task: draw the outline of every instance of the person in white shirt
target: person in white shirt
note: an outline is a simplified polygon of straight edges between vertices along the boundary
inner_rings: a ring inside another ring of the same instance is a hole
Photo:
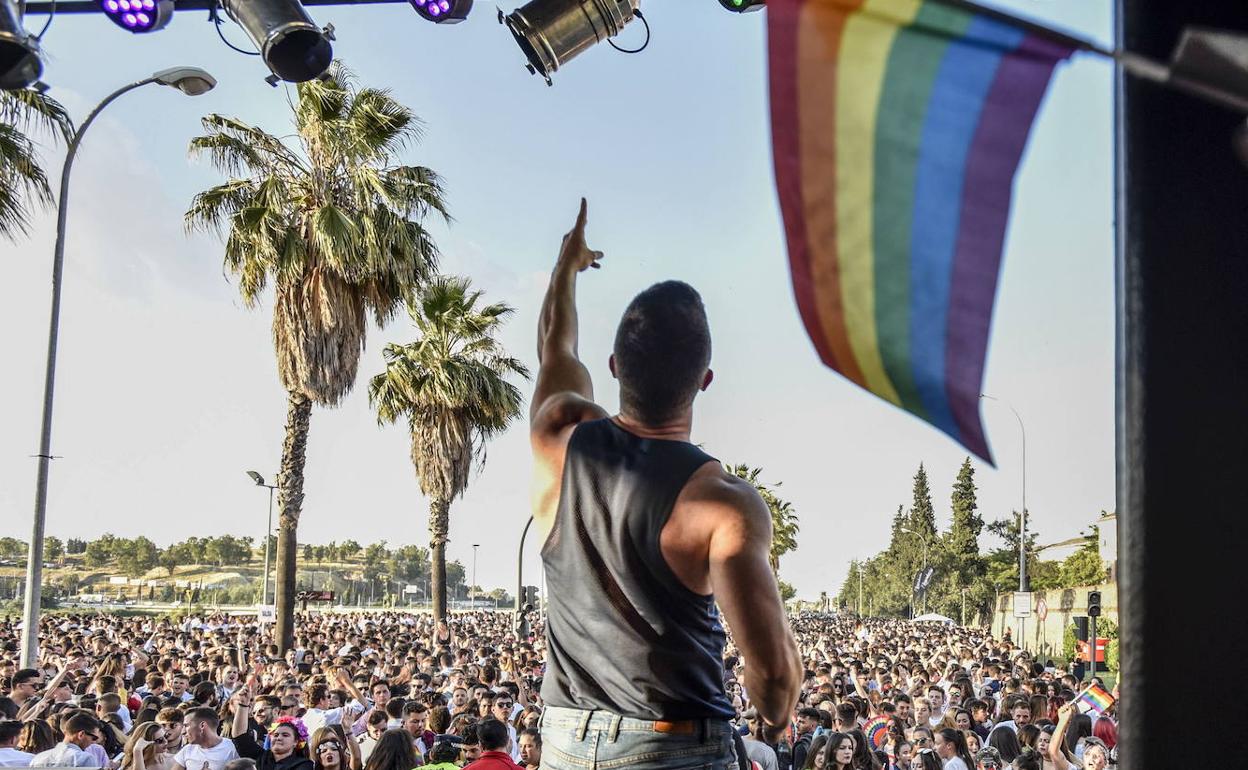
[[[508,752],[514,761],[519,763],[521,759],[516,729],[510,720],[514,703],[510,693],[504,690],[495,697],[491,707],[491,716],[506,725],[510,742]]]
[[[51,749],[33,756],[30,761],[30,767],[51,767],[62,768],[99,767],[97,760],[86,752],[86,749],[102,739],[101,725],[95,717],[84,711],[70,716],[62,726],[64,740]]]
[[[0,767],[28,767],[34,755],[30,753],[21,751],[16,748],[16,743],[23,724],[18,721],[1,721],[0,726]]]
[[[185,744],[175,755],[172,770],[223,770],[226,763],[240,757],[233,742],[218,735],[219,718],[211,707],[199,707],[187,712],[184,723],[184,736]]]
[[[306,712],[302,715],[302,720],[310,735],[322,727],[342,724],[351,725],[366,708],[363,704],[364,697],[344,671],[340,669],[336,674],[337,682],[352,695],[352,702],[330,709],[328,685],[314,684],[306,688],[305,695]]]

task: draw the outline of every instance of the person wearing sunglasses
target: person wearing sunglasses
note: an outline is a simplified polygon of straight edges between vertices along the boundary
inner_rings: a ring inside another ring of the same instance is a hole
[[[173,758],[168,752],[168,732],[163,726],[155,722],[144,722],[134,728],[125,746],[119,770],[169,770],[172,764]]]
[[[1007,766],[998,750],[990,746],[986,746],[976,753],[976,770],[1004,770]]]
[[[30,767],[100,767],[99,763],[87,750],[102,738],[100,722],[87,711],[78,711],[70,715],[62,722],[61,727],[64,739],[49,750],[35,755],[31,760]]]

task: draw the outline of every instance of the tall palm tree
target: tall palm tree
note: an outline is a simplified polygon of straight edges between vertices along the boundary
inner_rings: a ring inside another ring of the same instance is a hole
[[[777,487],[782,484],[766,485],[760,479],[762,469],[741,464],[725,466],[728,472],[751,483],[757,490],[767,505],[772,517],[772,543],[769,555],[769,561],[774,573],[778,579],[779,565],[779,557],[797,549],[797,536],[800,530],[797,514],[790,503],[781,499],[775,494],[773,486]]]
[[[33,89],[0,92],[0,235],[10,239],[28,232],[34,206],[51,205],[53,196],[46,174],[39,162],[37,143],[28,136],[27,131],[38,131],[61,137],[68,143],[73,133],[73,126],[66,110],[59,102]]]
[[[237,119],[214,114],[203,118],[204,135],[191,140],[191,155],[205,155],[231,179],[196,195],[185,218],[188,228],[226,233],[225,266],[238,280],[240,294],[249,308],[257,305],[270,282],[274,288],[273,339],[280,380],[289,397],[278,485],[279,525],[276,564],[277,637],[284,650],[292,646],[297,532],[303,497],[305,455],[312,403],[334,407],[353,388],[370,315],[382,327],[435,272],[439,252],[421,222],[432,211],[447,217],[440,180],[429,168],[394,164],[401,151],[420,136],[420,124],[411,111],[382,90],[357,87],[347,71],[337,64],[325,80],[299,84],[293,109],[296,134],[288,141]]]
[[[411,435],[411,456],[422,492],[430,501],[429,522],[434,619],[441,621],[446,615],[446,546],[449,530],[449,507],[466,489],[474,462],[484,463],[486,441],[502,432],[521,413],[522,395],[507,379],[512,374],[528,379],[529,372],[521,362],[507,355],[495,335],[514,310],[502,302],[478,307],[482,292],[471,290],[468,279],[442,276],[432,281],[408,310],[420,336],[408,345],[389,344],[384,351],[386,369],[370,381],[369,396],[382,426],[405,419]]]

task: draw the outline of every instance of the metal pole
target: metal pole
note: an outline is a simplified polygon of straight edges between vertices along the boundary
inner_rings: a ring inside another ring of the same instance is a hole
[[[52,293],[40,444],[38,459],[37,484],[32,537],[28,553],[27,578],[23,618],[22,643],[22,667],[37,667],[38,628],[41,598],[43,543],[46,514],[47,490],[51,449],[51,435],[63,270],[70,174],[76,153],[87,130],[102,110],[124,93],[154,82],[156,78],[147,78],[117,89],[95,107],[70,140],[61,176],[52,280]]]
[[[928,542],[925,536],[923,542],[923,575],[926,583],[927,578],[928,560]],[[926,615],[926,603],[927,585],[923,586],[921,601],[922,599],[922,613]]]
[[[1090,653],[1089,679],[1094,678],[1096,674],[1097,642],[1096,622],[1097,618],[1094,616],[1089,618],[1090,622],[1090,629],[1091,643],[1089,647]]]
[[[520,539],[517,566],[517,590],[515,598],[515,610],[517,614],[517,621],[522,610],[523,602],[523,558],[525,542],[528,532],[534,520],[532,516],[530,516],[524,528]]]
[[[470,593],[470,605],[475,611],[475,602],[477,582],[477,556],[479,544],[473,544],[473,562],[472,585]]]
[[[268,521],[265,536],[264,559],[264,571],[261,602],[262,605],[269,605],[268,601],[270,580],[270,543],[272,539],[272,519],[274,492],[277,486],[267,485],[270,493],[269,502]]]
[[[1027,526],[1026,483],[1026,440],[1025,427],[1020,415],[1012,405],[996,397],[980,393],[981,398],[999,402],[1005,405],[1015,417],[1020,428],[1021,444],[1021,486],[1022,508],[1020,514],[1019,539],[1019,592],[1026,592],[1028,587],[1026,556]],[[1019,618],[1019,643],[1023,645],[1025,623],[1024,619]]]

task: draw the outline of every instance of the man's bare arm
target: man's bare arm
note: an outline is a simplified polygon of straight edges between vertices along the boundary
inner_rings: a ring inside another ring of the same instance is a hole
[[[539,369],[530,411],[530,421],[536,423],[539,412],[555,396],[571,393],[593,402],[592,382],[588,371],[578,357],[578,320],[576,306],[576,286],[578,274],[592,266],[597,267],[602,254],[587,247],[584,234],[587,218],[587,203],[583,198],[574,228],[565,236],[544,301],[538,328],[538,347]]]
[[[768,738],[775,739],[786,727],[800,694],[802,671],[798,649],[785,615],[777,584],[768,560],[771,538],[771,517],[765,504],[755,491],[731,482],[733,487],[720,504],[724,509],[710,543],[709,560],[712,587],[745,662],[744,683],[754,705],[767,728]]]

